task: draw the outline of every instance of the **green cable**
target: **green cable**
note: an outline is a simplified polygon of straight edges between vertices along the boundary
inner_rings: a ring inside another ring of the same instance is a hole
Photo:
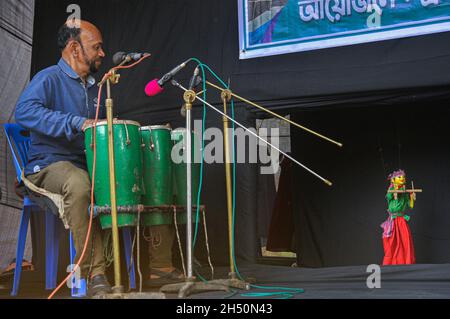
[[[203,182],[204,163],[205,147],[205,143],[204,136],[206,121],[206,105],[207,104],[203,103],[203,113],[202,130],[201,134],[202,146],[202,158],[200,168],[200,175],[198,191],[197,197],[196,220],[196,225],[194,233],[193,244],[193,248],[195,248],[197,240],[198,232],[198,226],[200,210],[200,204]],[[197,62],[200,67],[202,72],[203,86],[203,99],[205,102],[207,97],[206,86],[206,82],[204,66],[202,62],[198,59],[192,58],[193,61]]]
[[[194,270],[198,278],[200,278],[201,281],[205,283],[206,283],[209,281],[206,279],[202,276],[200,274],[197,270]]]
[[[228,299],[233,297],[238,294],[238,291],[234,290],[232,290],[231,294],[230,294],[226,296],[222,298],[224,299]]]
[[[232,244],[231,251],[236,273],[241,281],[245,281],[240,274],[236,261],[234,240],[235,234],[235,222],[236,200],[236,178],[235,141],[234,137],[235,129],[235,115],[234,98],[231,102],[232,133],[232,151],[233,173],[233,183],[232,206]],[[275,299],[289,299],[300,293],[304,293],[304,289],[299,288],[277,287],[250,285],[250,287],[263,290],[283,290],[281,291],[258,293],[250,293],[240,294],[244,297],[262,297],[279,296]],[[195,246],[198,232],[198,227],[200,198],[202,189],[203,177],[204,156],[205,144],[204,136],[206,117],[206,104],[203,102],[202,144],[202,160],[200,170],[200,177],[197,201],[196,224],[195,234],[193,244],[194,248]],[[202,71],[203,85],[203,100],[206,101],[206,86],[205,67],[227,90],[230,87],[219,77],[211,69],[208,65],[202,63],[199,59],[193,58],[193,60],[197,62]],[[226,298],[230,298],[238,293],[235,290],[232,295],[224,297]],[[202,281],[206,282],[206,280],[196,272]]]
[[[256,289],[265,290],[282,290],[280,291],[263,292],[259,293],[255,292],[256,293],[249,293],[241,294],[241,296],[246,297],[263,297],[277,296],[281,297],[276,299],[288,299],[292,298],[296,295],[299,294],[304,293],[304,289],[299,288],[279,287],[271,287],[265,286],[249,285],[252,287]]]
[[[202,142],[202,159],[200,167],[200,176],[198,192],[197,200],[196,221],[196,225],[194,235],[193,244],[194,249],[197,241],[198,231],[198,225],[200,209],[200,202],[202,189],[203,179],[205,147],[204,133],[205,129],[206,121],[206,105],[207,104],[203,103],[203,113],[202,132],[201,136]],[[202,82],[203,88],[203,100],[206,101],[207,97],[206,83],[205,68],[223,85],[228,88],[228,87],[211,69],[208,65],[204,64],[197,58],[192,58],[193,61],[197,62],[199,67],[201,68],[202,74],[203,84]],[[234,104],[232,104],[233,114],[233,120],[234,118]],[[233,135],[234,133],[234,121],[233,123]],[[234,138],[233,140],[233,150],[234,148]]]

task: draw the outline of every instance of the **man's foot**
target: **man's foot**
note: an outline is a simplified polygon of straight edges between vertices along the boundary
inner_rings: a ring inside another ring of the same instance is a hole
[[[150,278],[145,281],[145,286],[151,288],[155,288],[163,286],[169,284],[179,283],[184,281],[184,275],[179,271],[175,268],[150,268]]]
[[[14,259],[7,268],[0,272],[0,281],[4,278],[9,278],[14,276],[14,274],[16,266],[16,260]],[[25,260],[23,260],[22,263],[22,273],[28,271],[34,271],[35,269],[33,265],[29,262]]]
[[[88,289],[88,296],[92,298],[96,296],[103,295],[111,293],[111,286],[108,281],[105,275],[97,275],[92,278],[89,282]]]

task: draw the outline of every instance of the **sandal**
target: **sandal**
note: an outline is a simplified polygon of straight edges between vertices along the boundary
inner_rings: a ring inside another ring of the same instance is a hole
[[[145,280],[145,286],[151,288],[155,288],[163,286],[169,284],[173,284],[177,283],[184,282],[184,276],[181,272],[176,269],[171,272],[164,272],[153,268],[149,270],[152,275],[160,276],[158,277],[160,278],[154,278]]]
[[[16,263],[15,258],[8,267],[1,272],[0,273],[0,278],[2,278],[14,276],[14,272],[16,267]],[[22,263],[22,272],[30,271],[34,271],[35,269],[33,265],[29,262],[25,260],[23,260]]]

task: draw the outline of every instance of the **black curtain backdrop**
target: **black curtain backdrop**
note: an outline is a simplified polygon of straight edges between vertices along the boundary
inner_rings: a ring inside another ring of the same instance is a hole
[[[153,57],[134,70],[123,72],[122,81],[115,91],[117,102],[116,112],[122,117],[135,118],[150,122],[177,118],[182,95],[174,88],[168,88],[166,93],[151,99],[142,94],[146,82],[162,75],[189,57],[196,57],[208,64],[225,80],[229,79],[235,91],[253,100],[262,101],[275,108],[278,104],[296,106],[306,104],[311,105],[310,97],[320,97],[320,101],[315,105],[332,104],[342,101],[351,102],[355,95],[359,97],[364,96],[366,101],[385,99],[386,95],[407,96],[418,94],[414,89],[441,86],[450,84],[450,73],[442,71],[450,68],[450,32],[409,38],[328,49],[246,60],[239,60],[237,1],[181,0],[152,1],[138,0],[125,1],[121,0],[95,1],[80,0],[75,2],[81,7],[82,18],[91,21],[99,27],[103,34],[107,56],[102,72],[111,66],[111,57],[116,51],[139,52],[151,52]],[[33,73],[56,62],[60,54],[56,49],[55,33],[68,16],[65,8],[74,1],[66,0],[37,0],[33,57]],[[179,80],[187,80],[192,71],[185,71],[179,75]],[[214,94],[210,99],[218,99]]]
[[[152,1],[138,0],[82,1],[76,2],[81,8],[82,18],[91,21],[102,30],[107,55],[101,74],[111,67],[110,59],[116,51],[149,52],[154,55],[135,69],[122,72],[121,82],[113,88],[116,115],[122,119],[137,120],[143,125],[171,123],[173,127],[183,126],[184,119],[179,114],[183,96],[178,89],[168,86],[163,94],[153,98],[146,97],[142,91],[147,82],[162,75],[189,57],[196,57],[211,66],[239,94],[285,114],[296,114],[294,119],[304,125],[341,139],[346,145],[341,151],[292,128],[293,149],[296,156],[334,181],[337,185],[331,190],[298,170],[295,212],[300,262],[305,265],[318,266],[347,265],[381,261],[380,230],[377,226],[385,219],[384,192],[386,187],[378,149],[378,133],[388,161],[395,153],[392,143],[397,141],[396,127],[412,146],[408,150],[405,139],[403,150],[404,167],[425,191],[419,200],[412,223],[418,241],[418,260],[425,262],[449,261],[448,253],[443,248],[447,238],[443,231],[445,223],[445,200],[437,195],[447,192],[445,161],[449,160],[444,142],[446,101],[450,95],[450,73],[445,71],[450,68],[450,32],[446,33],[239,61],[237,1],[180,0]],[[266,226],[258,225],[258,208],[263,206],[258,201],[258,165],[241,164],[237,172],[237,253],[243,260],[254,261],[258,253],[257,235]],[[32,74],[56,63],[60,56],[56,48],[56,32],[68,16],[66,9],[72,0],[37,0],[35,25]],[[208,220],[214,256],[218,262],[227,260],[226,203],[225,199],[224,170],[222,165],[206,165],[203,200],[210,211]],[[255,127],[255,119],[264,116],[238,103],[237,118],[248,126]],[[209,110],[206,127],[222,127],[221,117]],[[185,84],[192,72],[193,64],[179,74],[178,79]],[[220,96],[208,90],[208,101],[218,104]],[[194,118],[202,117],[198,107]],[[442,133],[435,138],[431,138],[436,130]],[[433,209],[433,214],[424,209]]]
[[[295,166],[293,198],[294,221],[299,265],[313,267],[381,263],[383,256],[381,223],[387,218],[387,203],[385,197],[388,184],[387,175],[395,169],[402,168],[406,170],[409,186],[412,180],[416,188],[423,188],[424,193],[418,194],[416,206],[411,212],[410,226],[412,230],[418,263],[450,263],[450,236],[448,230],[450,226],[450,202],[447,195],[450,188],[450,154],[448,124],[450,113],[450,99],[433,103],[416,103],[386,107],[330,110],[295,113],[294,120],[306,121],[329,136],[333,136],[345,144],[343,150],[296,131],[293,135],[293,155],[335,183],[331,188]]]

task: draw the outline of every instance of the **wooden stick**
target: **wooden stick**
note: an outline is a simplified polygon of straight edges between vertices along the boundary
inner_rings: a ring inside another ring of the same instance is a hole
[[[424,191],[421,189],[412,189],[410,190],[388,190],[388,193],[392,193],[396,194],[401,193],[421,193]]]

